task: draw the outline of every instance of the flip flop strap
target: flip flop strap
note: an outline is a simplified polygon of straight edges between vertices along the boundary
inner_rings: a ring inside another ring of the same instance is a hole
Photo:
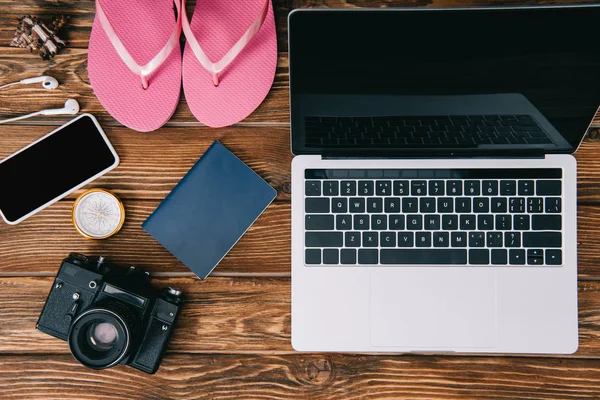
[[[139,65],[132,57],[123,44],[114,30],[102,8],[99,0],[96,0],[96,14],[107,36],[115,50],[127,67],[135,74],[141,77],[143,89],[147,89],[149,85],[148,77],[163,64],[170,54],[178,45],[181,32],[181,11],[179,1],[173,0],[178,14],[175,29],[162,49],[158,52],[154,58],[144,65]]]
[[[215,86],[219,86],[221,73],[229,66],[253,38],[260,29],[266,17],[269,8],[270,0],[264,0],[263,8],[257,18],[240,38],[219,61],[213,63],[203,50],[194,35],[192,31],[188,20],[185,6],[186,0],[183,0],[182,9],[183,9],[182,28],[188,44],[189,44],[195,56],[199,62],[207,71],[213,75],[213,82]]]

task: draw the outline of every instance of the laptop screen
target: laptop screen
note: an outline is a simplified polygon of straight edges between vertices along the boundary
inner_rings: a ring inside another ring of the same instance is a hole
[[[351,147],[372,148],[446,146],[455,147],[517,149],[537,148],[549,152],[573,152],[585,134],[600,104],[600,48],[597,44],[600,7],[568,7],[563,8],[360,10],[310,10],[290,14],[290,68],[293,142],[294,153],[318,153],[328,148]]]

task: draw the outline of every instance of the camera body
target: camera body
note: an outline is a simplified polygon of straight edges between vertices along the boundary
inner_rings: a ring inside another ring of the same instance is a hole
[[[90,258],[77,253],[73,253],[63,261],[36,326],[41,331],[68,342],[72,354],[81,363],[93,369],[104,369],[119,364],[128,365],[150,374],[155,373],[158,369],[178,316],[183,305],[183,298],[181,292],[173,288],[158,290],[151,286],[149,273],[132,267],[126,269],[107,263],[103,257]]]

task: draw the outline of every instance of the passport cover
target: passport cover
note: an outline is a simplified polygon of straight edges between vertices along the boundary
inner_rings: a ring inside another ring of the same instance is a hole
[[[141,226],[162,245],[201,279],[206,278],[274,199],[277,191],[219,142],[215,141],[204,154]]]

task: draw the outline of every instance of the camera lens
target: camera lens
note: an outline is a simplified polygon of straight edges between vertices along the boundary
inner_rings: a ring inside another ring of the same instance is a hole
[[[114,347],[116,341],[118,336],[117,328],[112,324],[108,322],[96,322],[91,324],[88,330],[88,338],[90,346],[99,351],[105,351],[109,350]]]
[[[127,356],[131,347],[132,335],[135,331],[132,315],[126,306],[114,304],[100,308],[93,308],[85,311],[72,323],[68,337],[68,341],[71,352],[75,358],[85,366],[96,369],[103,369],[111,367],[117,364]]]

